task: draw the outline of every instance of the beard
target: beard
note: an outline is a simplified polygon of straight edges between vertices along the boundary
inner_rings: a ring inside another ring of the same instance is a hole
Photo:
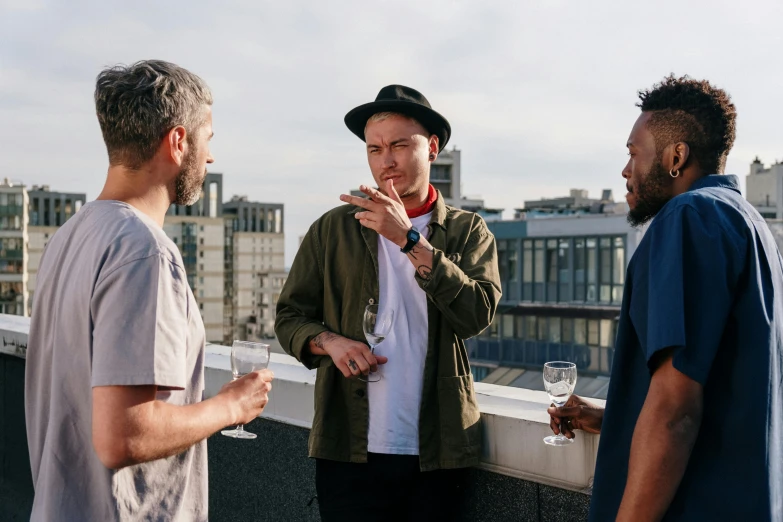
[[[185,156],[179,172],[175,180],[175,199],[174,203],[178,205],[189,206],[195,204],[201,196],[202,192],[202,187],[206,174],[206,168],[203,172],[199,172],[197,161],[195,148],[191,147]]]
[[[647,175],[637,182],[637,186],[633,189],[633,194],[636,200],[636,206],[629,211],[627,218],[629,224],[633,227],[639,227],[650,221],[672,198],[670,189],[674,181],[657,157]]]

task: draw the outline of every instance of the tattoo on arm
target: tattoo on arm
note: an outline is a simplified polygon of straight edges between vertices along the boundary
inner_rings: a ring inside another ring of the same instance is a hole
[[[421,265],[417,267],[417,272],[419,276],[420,277],[428,282],[431,278],[431,274],[432,270],[431,267],[425,265]]]
[[[418,259],[417,255],[423,253],[421,252],[428,251],[433,252],[434,248],[430,246],[422,246],[416,245],[407,253],[412,259],[416,260]]]
[[[332,332],[325,331],[318,335],[311,340],[312,345],[318,348],[324,349],[324,344],[334,339],[338,336]]]

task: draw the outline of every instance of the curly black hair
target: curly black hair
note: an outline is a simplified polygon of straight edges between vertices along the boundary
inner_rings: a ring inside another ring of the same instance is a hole
[[[736,134],[736,109],[729,96],[724,90],[714,87],[707,80],[695,80],[687,76],[677,77],[671,74],[650,90],[643,90],[638,92],[640,101],[637,105],[644,112],[653,112],[647,126],[653,134],[659,156],[670,143],[687,142],[691,155],[706,173],[723,173],[727,156],[733,145]]]

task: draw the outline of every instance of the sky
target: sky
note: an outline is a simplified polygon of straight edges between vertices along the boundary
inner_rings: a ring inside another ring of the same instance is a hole
[[[224,200],[237,193],[261,202],[285,203],[286,265],[290,265],[301,237],[316,218],[340,203],[338,195],[372,181],[363,144],[344,127],[343,116],[353,107],[373,100],[383,86],[396,83],[419,89],[451,123],[453,133],[449,146],[462,150],[462,194],[481,197],[489,207],[506,209],[506,218],[526,200],[564,195],[572,188],[586,189],[596,198],[604,188],[613,189],[616,200],[626,193],[620,172],[627,160],[625,142],[638,113],[637,90],[648,88],[670,73],[707,79],[730,93],[739,113],[737,138],[726,168],[743,179],[756,155],[766,164],[783,159],[783,31],[783,1],[547,1],[298,1],[228,0],[209,2],[0,0],[0,159],[4,177],[61,191],[86,192],[89,201],[98,195],[105,179],[107,160],[92,99],[96,74],[106,66],[152,58],[172,61],[200,75],[210,86],[214,94],[212,151],[216,161],[209,170],[224,174]]]

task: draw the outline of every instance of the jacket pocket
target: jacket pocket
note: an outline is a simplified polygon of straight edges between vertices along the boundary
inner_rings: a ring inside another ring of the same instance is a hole
[[[462,376],[438,378],[438,396],[441,424],[441,438],[444,446],[454,448],[465,448],[479,445],[481,440],[480,421],[480,413],[473,386],[472,374]]]

